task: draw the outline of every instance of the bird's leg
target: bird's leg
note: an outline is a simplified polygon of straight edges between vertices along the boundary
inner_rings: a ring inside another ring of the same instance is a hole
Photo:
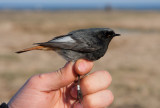
[[[80,104],[83,98],[80,86],[80,75],[78,75],[78,79],[77,88],[77,99],[79,102]]]

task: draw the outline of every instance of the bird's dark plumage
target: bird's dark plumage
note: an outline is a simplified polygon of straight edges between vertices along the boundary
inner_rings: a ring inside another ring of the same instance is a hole
[[[47,42],[41,43],[35,43],[39,46],[45,47],[40,49],[40,50],[45,48],[46,49],[51,49],[55,51],[59,54],[63,56],[67,61],[75,61],[82,58],[82,59],[86,59],[92,61],[96,60],[103,56],[107,50],[108,46],[110,42],[114,36],[119,36],[119,34],[115,34],[115,33],[112,29],[106,28],[91,28],[87,29],[83,29],[77,30],[70,32],[66,35],[56,37],[51,40]],[[19,53],[27,51],[30,51],[28,50],[23,50],[18,52]],[[34,49],[33,47],[32,49]]]

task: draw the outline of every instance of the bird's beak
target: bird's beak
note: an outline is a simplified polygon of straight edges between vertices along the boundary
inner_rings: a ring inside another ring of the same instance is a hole
[[[114,34],[114,36],[120,36],[120,34]]]

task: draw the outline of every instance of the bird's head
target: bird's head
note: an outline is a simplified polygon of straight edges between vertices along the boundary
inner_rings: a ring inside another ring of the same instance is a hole
[[[110,41],[113,37],[118,36],[120,36],[120,34],[117,34],[112,30],[108,28],[106,28],[102,29],[100,32],[99,30],[98,36],[101,40]]]

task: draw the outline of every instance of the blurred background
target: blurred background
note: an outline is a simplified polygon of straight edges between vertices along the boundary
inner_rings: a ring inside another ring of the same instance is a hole
[[[92,71],[101,70],[108,70],[112,76],[113,81],[109,89],[112,90],[115,97],[114,103],[109,108],[160,108],[160,57],[160,0],[82,0],[78,1],[72,0],[33,0],[1,0],[0,3],[0,102],[5,101],[7,102],[25,82],[30,77],[35,74],[54,71],[63,66],[67,62],[54,52],[35,51],[17,55],[14,52],[24,48],[31,47],[33,43],[48,41],[55,36],[66,34],[73,30],[85,28],[104,27],[112,28],[116,33],[120,33],[122,36],[114,38],[109,47],[107,54],[102,58],[96,62]]]

